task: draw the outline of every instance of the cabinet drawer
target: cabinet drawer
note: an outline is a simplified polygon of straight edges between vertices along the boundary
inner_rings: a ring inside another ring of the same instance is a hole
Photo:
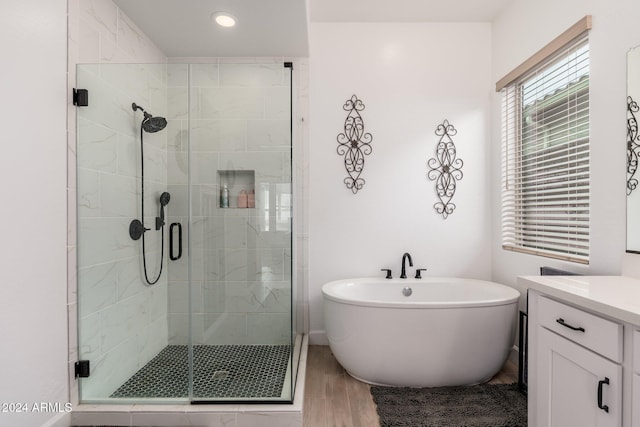
[[[622,362],[622,325],[617,323],[591,314],[571,306],[541,296],[539,300],[539,323],[546,328],[555,332],[618,363]]]

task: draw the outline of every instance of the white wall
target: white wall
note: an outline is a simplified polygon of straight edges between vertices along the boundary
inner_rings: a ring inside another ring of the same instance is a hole
[[[631,47],[640,44],[640,33],[636,30],[640,17],[640,10],[634,0],[620,0],[613,2],[606,0],[569,0],[561,2],[546,0],[534,2],[517,0],[496,19],[493,26],[493,70],[492,82],[496,81],[588,13],[593,16],[593,28],[590,35],[591,67],[591,244],[590,266],[584,266],[501,250],[500,220],[500,95],[494,92],[492,107],[492,168],[491,187],[493,191],[492,214],[492,226],[493,280],[515,286],[517,275],[538,274],[540,266],[549,265],[585,274],[620,274],[625,248],[626,178],[625,174],[626,148],[626,54]]]
[[[312,342],[324,342],[321,288],[324,283],[333,279],[364,276],[382,276],[381,268],[392,268],[395,276],[399,276],[402,253],[408,252],[412,255],[415,268],[428,268],[427,275],[491,278],[488,148],[489,143],[491,24],[408,24],[312,23],[310,35],[310,93],[309,272],[310,325]],[[427,161],[434,156],[438,137],[433,133],[445,118],[459,130],[454,139],[458,155],[464,161],[463,174],[453,201],[458,207],[446,221],[432,207],[437,201],[433,182],[427,179]],[[365,109],[362,113],[366,131],[373,135],[372,154],[366,157],[363,177],[367,182],[355,196],[342,182],[346,175],[342,158],[336,152],[336,136],[342,132],[346,113],[341,106],[354,94],[364,101]]]
[[[0,174],[2,201],[1,215],[3,226],[0,277],[0,317],[2,349],[0,353],[0,402],[25,402],[30,406],[37,402],[49,402],[64,405],[68,400],[67,362],[66,217],[66,132],[65,125],[66,103],[66,0],[25,0],[3,3],[0,19],[0,49],[3,53],[0,111],[3,131],[3,153]],[[64,414],[30,412],[16,414],[0,413],[0,425],[23,426],[36,426],[64,416]]]
[[[640,190],[637,188],[627,196],[627,216],[630,220],[627,224],[627,248],[636,251],[640,250],[640,221],[636,221],[640,215]],[[635,48],[629,51],[627,73],[629,77],[627,95],[631,97],[633,101],[637,103],[640,98],[640,46],[636,46]],[[632,178],[637,182],[639,176],[637,170]],[[639,119],[637,111],[634,114],[636,121]],[[634,136],[637,144],[637,130]],[[630,116],[628,112],[628,120]]]

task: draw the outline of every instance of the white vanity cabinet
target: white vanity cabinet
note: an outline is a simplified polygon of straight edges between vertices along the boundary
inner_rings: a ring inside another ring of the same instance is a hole
[[[528,289],[528,426],[533,427],[566,427],[581,426],[640,427],[640,280],[614,276],[578,276],[550,277],[528,276],[518,278],[518,283]]]
[[[539,370],[537,418],[540,426],[616,427],[621,426],[622,404],[621,398],[622,370],[620,366],[544,329],[540,334],[539,349],[540,366]]]
[[[536,392],[538,402],[535,409],[538,426],[620,427],[622,418],[622,367],[619,360],[610,360],[601,353],[610,353],[621,354],[621,325],[602,319],[542,296],[538,296],[536,321],[537,343],[535,347],[537,362],[536,379],[537,383]],[[610,333],[603,341],[597,341],[598,335],[606,331]],[[603,345],[608,341],[614,341],[614,349]]]
[[[633,330],[633,363],[632,386],[632,390],[633,402],[637,402],[636,404],[632,404],[632,427],[640,427],[640,330]]]

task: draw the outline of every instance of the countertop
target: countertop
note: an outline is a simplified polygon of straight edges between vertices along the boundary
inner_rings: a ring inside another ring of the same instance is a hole
[[[635,325],[640,327],[640,280],[623,276],[518,276],[518,284],[523,288],[529,288],[576,305],[583,307],[604,315]]]

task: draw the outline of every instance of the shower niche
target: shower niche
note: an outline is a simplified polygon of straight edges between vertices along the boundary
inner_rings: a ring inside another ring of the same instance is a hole
[[[293,400],[301,338],[296,322],[292,233],[291,70],[275,59],[256,63],[217,61],[213,64],[78,64],[76,85],[90,90],[91,105],[77,109],[77,227],[78,359],[90,361],[91,376],[78,379],[81,403],[171,403],[264,402],[289,403]],[[172,236],[169,227],[178,223],[185,232]],[[221,193],[225,187],[228,192],[226,207],[221,209]],[[135,224],[137,239],[130,237],[132,218]],[[182,247],[182,258],[168,256]],[[159,124],[143,132],[141,125]]]
[[[218,176],[218,186],[220,190],[221,197],[220,204],[220,208],[255,208],[255,170],[219,170],[217,174]],[[228,203],[224,203],[224,189],[227,188],[227,197]]]

